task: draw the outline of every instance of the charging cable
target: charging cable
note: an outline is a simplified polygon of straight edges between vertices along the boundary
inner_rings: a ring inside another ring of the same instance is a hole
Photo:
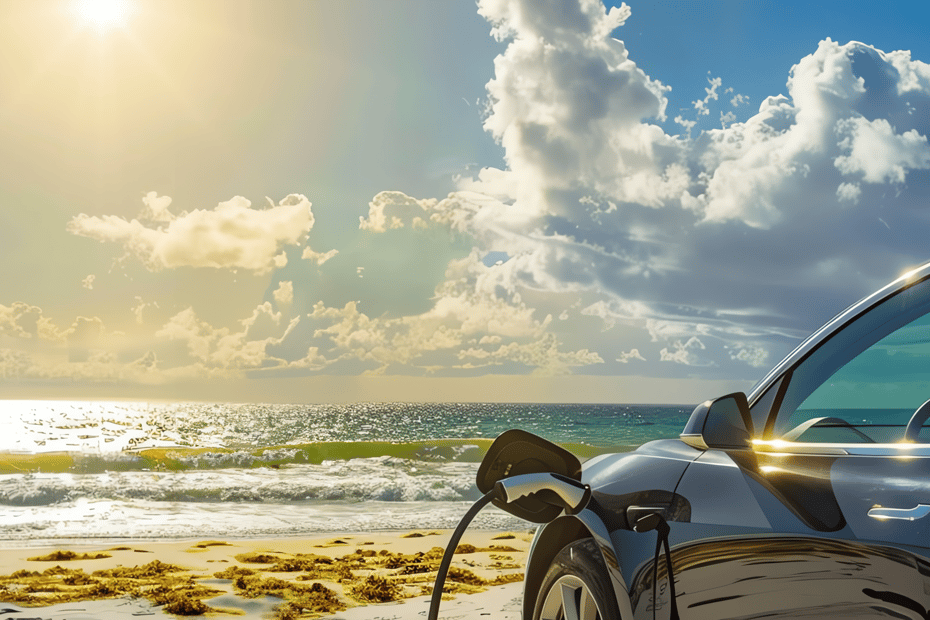
[[[657,604],[658,561],[661,548],[664,544],[671,602],[670,620],[680,620],[677,606],[673,570],[670,554],[670,548],[668,538],[670,531],[670,527],[660,512],[652,512],[637,519],[633,527],[634,531],[641,533],[650,531],[654,529],[658,532],[654,560],[653,607],[653,616],[655,620]],[[637,507],[631,507],[635,511],[644,509]]]
[[[536,473],[519,475],[496,481],[494,488],[473,504],[463,517],[454,531],[443,555],[433,588],[428,616],[428,620],[438,620],[439,607],[442,595],[442,589],[457,546],[467,527],[480,510],[493,500],[497,500],[504,505],[505,509],[507,504],[531,495],[543,502],[561,507],[571,514],[578,512],[586,506],[591,496],[591,487],[576,480],[553,473]]]

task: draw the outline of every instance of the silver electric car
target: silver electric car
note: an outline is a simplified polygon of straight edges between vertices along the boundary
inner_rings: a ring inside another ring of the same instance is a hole
[[[930,412],[930,262],[848,308],[809,337],[749,391],[725,396],[698,405],[679,438],[649,442],[630,453],[602,455],[585,462],[579,475],[591,495],[582,509],[565,511],[539,528],[528,559],[523,603],[525,620],[582,620],[843,618],[930,619],[930,429],[923,428]]]

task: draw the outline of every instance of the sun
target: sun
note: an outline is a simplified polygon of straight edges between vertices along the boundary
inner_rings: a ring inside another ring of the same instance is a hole
[[[74,6],[75,10],[80,19],[87,25],[101,32],[123,27],[125,25],[131,9],[129,2],[125,0],[78,0]]]

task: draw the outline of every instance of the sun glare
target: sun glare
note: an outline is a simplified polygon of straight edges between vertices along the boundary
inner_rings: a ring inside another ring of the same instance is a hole
[[[127,0],[79,0],[75,6],[76,11],[81,20],[86,24],[101,32],[124,26],[130,10]]]

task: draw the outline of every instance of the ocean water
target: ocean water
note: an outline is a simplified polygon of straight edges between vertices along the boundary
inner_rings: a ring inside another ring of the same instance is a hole
[[[347,405],[177,404],[39,401],[0,401],[0,543],[73,539],[132,539],[296,536],[316,533],[453,527],[479,494],[474,482],[479,461],[493,438],[509,428],[523,428],[569,448],[584,459],[598,453],[629,450],[650,440],[677,436],[691,411],[691,406],[558,404],[368,403]],[[471,527],[517,529],[530,525],[490,506],[480,513]]]

